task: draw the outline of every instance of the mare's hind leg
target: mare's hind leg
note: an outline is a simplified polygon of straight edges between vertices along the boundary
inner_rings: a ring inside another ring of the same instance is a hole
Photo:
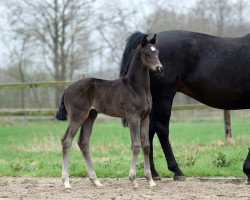
[[[95,171],[94,171],[91,159],[89,152],[89,141],[91,134],[93,126],[93,124],[98,114],[97,111],[93,110],[91,110],[88,117],[83,124],[81,128],[78,144],[80,148],[82,153],[87,167],[88,175],[91,181],[97,186],[103,186],[97,178]]]
[[[63,137],[61,141],[62,145],[63,156],[62,171],[62,178],[64,185],[66,189],[71,187],[69,180],[69,176],[68,169],[69,171],[68,158],[68,153],[71,147],[73,139],[77,132],[79,128],[87,116],[87,112],[86,112],[78,114],[80,116],[76,118],[78,119],[74,119],[74,121],[70,121],[69,125],[64,136]]]
[[[132,147],[132,158],[130,170],[129,174],[129,178],[131,182],[132,186],[134,189],[138,188],[138,185],[136,179],[136,164],[138,155],[140,151],[140,142],[141,144],[140,137],[140,121],[141,121],[139,117],[135,116],[128,117],[129,119],[128,123],[130,130],[131,139]]]
[[[141,126],[141,140],[142,146],[144,157],[144,173],[145,177],[147,180],[151,188],[152,187],[156,186],[156,185],[154,181],[153,181],[150,168],[149,157],[150,150],[149,135],[149,116],[147,116],[143,121],[142,119]]]

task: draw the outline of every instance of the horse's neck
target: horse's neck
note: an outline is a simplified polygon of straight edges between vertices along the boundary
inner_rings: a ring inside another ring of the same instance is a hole
[[[141,60],[140,54],[140,50],[138,48],[132,59],[129,69],[127,77],[131,87],[135,90],[135,92],[145,91],[148,92],[150,91],[150,82],[149,73],[149,69],[144,66]]]

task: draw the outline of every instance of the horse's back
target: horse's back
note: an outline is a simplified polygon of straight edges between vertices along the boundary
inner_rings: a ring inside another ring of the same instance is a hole
[[[185,31],[165,31],[167,32],[159,32],[158,47],[160,54],[160,58],[164,66],[165,80],[167,82],[174,82],[177,86],[177,90],[190,96],[210,106],[225,109],[235,109],[250,108],[250,39],[249,35],[235,38],[210,36],[205,34]]]

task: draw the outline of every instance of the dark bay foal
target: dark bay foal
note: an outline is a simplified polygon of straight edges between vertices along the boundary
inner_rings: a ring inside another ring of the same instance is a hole
[[[141,144],[144,156],[144,174],[151,187],[156,186],[151,176],[149,160],[150,147],[148,131],[149,131],[149,114],[151,110],[152,104],[150,89],[149,69],[162,72],[163,69],[158,57],[158,51],[155,47],[156,39],[156,35],[148,41],[146,33],[142,41],[135,51],[130,65],[130,69],[128,73],[125,77],[111,81],[92,78],[85,78],[76,82],[66,89],[63,95],[60,108],[56,116],[58,120],[66,120],[66,114],[69,121],[69,125],[61,141],[63,153],[62,174],[62,178],[65,188],[70,188],[69,176],[68,153],[71,147],[72,141],[78,130],[81,127],[78,143],[86,163],[89,178],[93,181],[96,186],[102,186],[93,168],[89,152],[89,141],[93,125],[98,113],[102,113],[111,116],[127,119],[130,130],[132,147],[132,160],[129,174],[129,178],[134,189],[138,187],[136,180],[136,163]]]

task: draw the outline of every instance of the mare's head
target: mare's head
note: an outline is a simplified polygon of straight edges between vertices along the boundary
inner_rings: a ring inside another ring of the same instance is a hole
[[[144,66],[149,68],[150,69],[154,71],[156,71],[161,74],[162,74],[163,71],[163,67],[159,59],[158,54],[159,56],[159,51],[157,50],[155,46],[157,40],[157,36],[155,33],[154,36],[152,39],[148,40],[148,36],[146,35],[144,36],[140,45],[141,51],[141,60]]]

